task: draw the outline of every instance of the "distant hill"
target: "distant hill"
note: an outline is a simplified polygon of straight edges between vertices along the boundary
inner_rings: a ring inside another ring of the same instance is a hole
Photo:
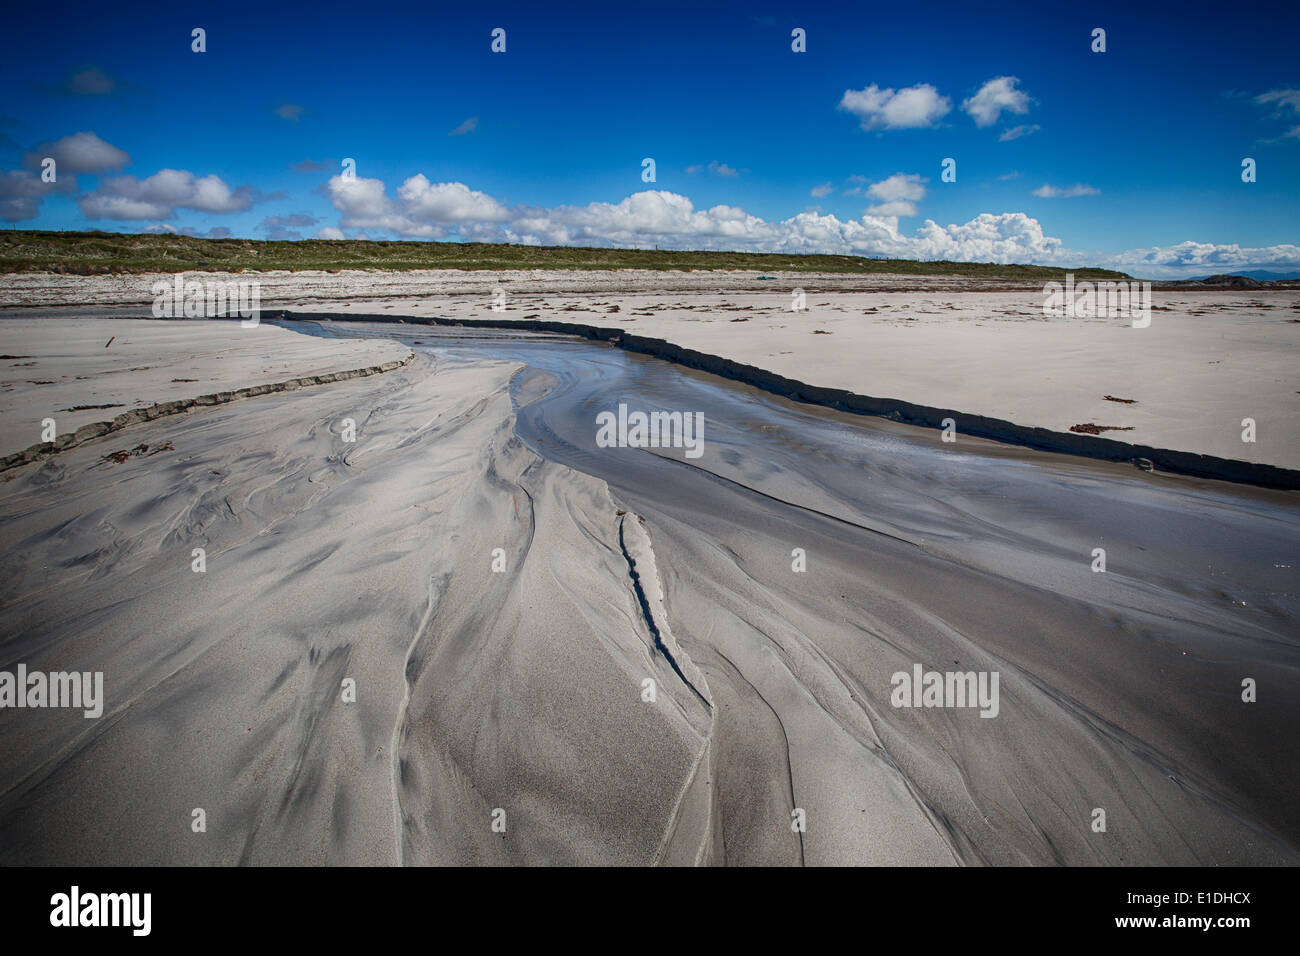
[[[542,269],[565,270],[627,269],[688,270],[741,270],[951,276],[1028,281],[1061,279],[1065,269],[1032,265],[877,259],[854,256],[622,249],[416,241],[312,240],[286,241],[199,238],[177,235],[12,230],[0,232],[0,273],[45,272],[80,275],[162,272],[269,270],[302,271],[452,269],[476,270]],[[1101,269],[1073,269],[1079,279],[1128,279],[1127,274]]]
[[[1264,270],[1246,270],[1233,273],[1228,276],[1220,275],[1200,277],[1187,281],[1205,282],[1232,276],[1238,276],[1250,278],[1259,281],[1291,281],[1300,280],[1300,271],[1294,272],[1272,272]]]

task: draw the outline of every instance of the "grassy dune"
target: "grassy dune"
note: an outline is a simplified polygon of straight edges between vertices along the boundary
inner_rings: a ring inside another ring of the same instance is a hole
[[[617,249],[442,242],[333,240],[270,241],[239,239],[211,239],[172,235],[16,230],[0,232],[0,273],[43,271],[79,275],[196,271],[381,269],[386,270],[440,269],[612,269],[707,270],[730,269],[871,274],[956,275],[990,279],[1034,280],[1060,277],[1063,269],[1043,266],[880,259],[851,256]],[[1124,273],[1088,268],[1072,270],[1081,279],[1127,279]]]

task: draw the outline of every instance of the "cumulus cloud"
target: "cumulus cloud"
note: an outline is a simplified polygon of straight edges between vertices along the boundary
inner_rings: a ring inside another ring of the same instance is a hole
[[[1056,187],[1049,184],[1045,184],[1032,191],[1033,195],[1040,198],[1073,198],[1100,194],[1100,190],[1085,184],[1079,184],[1069,187]]]
[[[926,190],[924,184],[926,180],[918,174],[897,173],[884,180],[870,185],[866,190],[867,195],[877,202],[866,210],[869,215],[882,216],[915,216],[917,211],[915,203],[924,198]]]
[[[433,184],[421,173],[407,179],[397,191],[408,215],[418,221],[442,225],[476,221],[497,222],[506,220],[509,216],[505,207],[492,197],[480,191],[472,190],[460,182]]]
[[[336,227],[322,227],[317,234],[317,238],[324,240],[341,240],[345,239],[344,233]]]
[[[1003,111],[1019,114],[1025,114],[1029,111],[1030,99],[1023,91],[1016,88],[1019,81],[1017,77],[1003,76],[987,80],[976,94],[962,103],[962,109],[973,118],[977,126],[983,128],[995,124]]]
[[[465,120],[455,128],[448,133],[449,136],[462,136],[472,133],[477,130],[478,122],[478,116],[471,116]]]
[[[919,128],[933,126],[952,109],[951,101],[930,84],[921,84],[896,91],[891,88],[882,89],[874,84],[862,90],[846,90],[838,106],[858,117],[863,130]]]
[[[1102,264],[1134,274],[1152,278],[1173,278],[1258,269],[1286,272],[1300,271],[1300,245],[1284,244],[1265,247],[1243,247],[1236,244],[1219,244],[1185,241],[1172,246],[1129,250],[1104,260]]]
[[[304,107],[300,105],[286,103],[276,108],[273,112],[278,116],[288,121],[295,122],[299,122],[304,112]]]
[[[812,252],[962,261],[1057,262],[1066,257],[1059,239],[1045,236],[1039,222],[1021,213],[984,214],[964,224],[943,226],[928,219],[910,236],[899,231],[897,214],[868,214],[851,221],[809,210],[782,221],[767,221],[729,204],[698,210],[687,196],[661,190],[639,191],[615,203],[602,202],[560,207],[505,206],[492,197],[459,183],[432,184],[423,176],[410,177],[390,198],[381,180],[335,176],[324,191],[341,215],[338,230],[328,226],[317,234],[322,238],[342,238],[343,230],[370,229],[406,237],[440,238],[454,231],[460,238],[534,245],[545,244],[783,252]],[[925,195],[924,179],[914,174],[897,174],[867,188],[883,208],[892,203],[913,204]]]
[[[177,208],[212,213],[247,211],[259,197],[252,187],[245,185],[233,190],[217,175],[198,177],[185,170],[164,169],[143,180],[129,175],[103,180],[97,189],[80,197],[78,203],[83,215],[91,219],[105,218],[127,220],[153,219],[158,220],[171,218]]]
[[[58,172],[94,174],[118,170],[132,162],[131,157],[124,151],[104,141],[91,131],[83,131],[56,141],[43,143],[36,150],[25,154],[24,163],[30,168],[39,169],[44,158],[49,157],[55,159]]]
[[[811,197],[822,198],[830,194],[834,190],[830,181],[811,188]]]
[[[461,183],[431,183],[422,173],[407,179],[397,190],[400,203],[388,198],[382,180],[358,177],[346,178],[339,175],[330,178],[325,188],[325,194],[342,215],[341,226],[347,229],[375,229],[419,238],[443,238],[455,226],[462,236],[491,234],[494,224],[509,219],[509,213],[503,205],[483,192],[473,190]]]
[[[904,217],[916,216],[917,211],[916,203],[899,200],[879,203],[874,204],[867,209],[867,214],[877,216]]]
[[[1032,125],[1021,125],[1009,128],[1003,131],[998,138],[1000,142],[1012,141],[1025,136],[1030,135],[1042,128],[1036,124]]]
[[[720,205],[707,210],[696,210],[688,197],[665,191],[651,190],[636,193],[615,204],[596,202],[583,206],[563,206],[550,209],[519,208],[504,231],[510,241],[528,244],[607,244],[638,247],[655,243],[681,248],[740,248],[762,234],[766,223],[736,207]]]
[[[446,233],[426,229],[421,231],[417,224],[401,215],[397,204],[385,194],[385,186],[382,180],[354,176],[348,177],[339,174],[331,177],[325,185],[324,191],[328,199],[342,215],[342,225],[349,229],[374,228],[408,236],[440,237]]]

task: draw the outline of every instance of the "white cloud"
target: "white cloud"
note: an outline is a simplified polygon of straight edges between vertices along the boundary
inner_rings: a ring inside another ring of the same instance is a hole
[[[273,112],[278,116],[284,119],[293,122],[299,122],[304,111],[304,107],[300,105],[286,103],[276,108]]]
[[[866,190],[867,195],[878,202],[867,209],[867,214],[877,216],[915,216],[917,211],[915,203],[924,198],[926,191],[924,184],[926,180],[918,174],[897,173],[884,180],[870,185]]]
[[[917,206],[912,202],[898,200],[872,204],[867,210],[867,214],[874,216],[887,217],[911,217],[917,214]]]
[[[1033,191],[1033,195],[1040,198],[1073,198],[1085,196],[1099,195],[1101,191],[1089,185],[1079,184],[1069,187],[1056,187],[1049,184],[1045,184]]]
[[[736,207],[720,205],[707,210],[695,210],[688,197],[666,191],[652,190],[635,193],[616,204],[596,202],[581,207],[563,206],[551,209],[519,208],[505,231],[510,240],[527,244],[612,244],[620,246],[645,246],[653,243],[672,246],[721,249],[741,247],[761,233],[766,223]]]
[[[376,229],[413,237],[440,238],[446,235],[445,231],[417,223],[401,214],[399,206],[385,194],[385,185],[382,180],[337,174],[331,177],[325,185],[325,192],[330,201],[342,215],[341,226],[348,229]]]
[[[407,179],[397,191],[408,215],[417,221],[442,225],[475,221],[498,222],[510,218],[505,207],[486,193],[472,190],[460,182],[431,184],[422,173]]]
[[[1101,264],[1137,275],[1153,278],[1197,277],[1215,273],[1238,272],[1249,269],[1260,269],[1281,272],[1300,271],[1300,245],[1282,244],[1264,247],[1243,247],[1236,244],[1220,244],[1185,241],[1172,246],[1129,250],[1104,260]]]
[[[132,162],[131,157],[124,151],[104,141],[91,131],[82,131],[53,142],[46,142],[25,156],[24,164],[31,168],[39,168],[44,157],[51,157],[55,159],[58,172],[94,174],[118,170]]]
[[[1037,132],[1041,127],[1036,124],[1031,125],[1021,125],[1009,128],[1003,131],[998,138],[1000,142],[1012,141]]]
[[[317,238],[324,240],[342,240],[346,237],[343,232],[337,228],[333,227],[322,227],[317,234]]]
[[[390,232],[405,236],[425,238],[444,238],[453,226],[463,237],[492,235],[495,223],[505,222],[510,216],[509,211],[493,197],[459,183],[431,183],[422,173],[407,179],[397,190],[400,203],[390,199],[381,180],[337,175],[330,178],[325,187],[326,195],[342,215],[341,227],[347,229],[370,229]]]
[[[177,206],[205,212],[216,213],[243,211],[251,207],[254,200],[252,187],[241,187],[237,190],[232,190],[219,176],[211,175],[197,178],[188,173],[182,175],[189,179],[191,191],[190,195],[178,201]]]
[[[455,128],[448,133],[449,136],[462,136],[473,132],[477,129],[478,123],[478,116],[473,116],[468,118]]]
[[[822,198],[830,194],[834,190],[830,181],[811,188],[811,196],[817,198]]]
[[[975,95],[962,103],[962,109],[973,118],[978,127],[983,128],[995,124],[1003,111],[1024,115],[1029,109],[1030,99],[1023,91],[1016,88],[1019,81],[1017,77],[1003,76],[987,80]]]
[[[914,201],[918,201],[924,197],[926,190],[923,184],[927,181],[918,174],[897,173],[884,180],[873,184],[867,188],[867,193],[873,198],[885,201],[901,199]]]
[[[891,88],[882,89],[874,84],[862,90],[845,90],[838,107],[858,116],[863,130],[920,128],[932,126],[952,109],[951,101],[938,93],[936,88],[928,84],[921,84],[896,91]]]
[[[185,170],[164,169],[143,180],[129,175],[103,180],[97,189],[79,198],[78,203],[83,215],[92,219],[102,218],[132,220],[137,219],[166,219],[172,217],[176,209],[188,209],[211,213],[245,212],[258,198],[251,186],[242,186],[232,190],[220,177],[213,175],[198,177]]]
[[[409,179],[397,190],[397,199],[388,197],[382,180],[334,176],[324,191],[341,215],[340,228],[326,227],[317,234],[322,238],[342,238],[344,230],[368,229],[406,237],[441,238],[453,231],[462,239],[526,244],[587,245],[619,247],[829,253],[963,261],[1060,262],[1069,258],[1058,239],[1045,236],[1039,222],[1021,213],[984,214],[962,225],[942,226],[928,219],[910,236],[899,232],[897,215],[914,215],[911,206],[925,195],[924,178],[901,172],[867,188],[884,212],[846,221],[810,210],[781,221],[767,221],[728,204],[697,210],[687,196],[662,190],[639,191],[616,203],[595,202],[580,206],[538,207],[507,207],[492,197],[459,183],[430,184],[422,174]]]
[[[936,258],[960,261],[1008,262],[1054,262],[1076,256],[1064,250],[1060,239],[1045,236],[1038,221],[1022,213],[984,214],[964,224],[941,227],[929,219],[918,231],[918,239],[928,254],[922,258]]]

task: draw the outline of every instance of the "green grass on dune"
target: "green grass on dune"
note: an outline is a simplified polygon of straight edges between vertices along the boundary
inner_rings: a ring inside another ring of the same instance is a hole
[[[833,255],[800,255],[730,252],[647,250],[414,241],[321,240],[279,241],[197,238],[175,235],[17,230],[0,232],[0,273],[41,271],[77,275],[204,271],[283,270],[287,271],[369,269],[392,271],[423,269],[501,270],[512,269],[588,270],[609,269],[797,271],[860,274],[948,275],[987,279],[1032,280],[1059,278],[1066,271],[1057,267],[881,259]],[[1101,269],[1071,269],[1079,279],[1127,279],[1127,274]]]

